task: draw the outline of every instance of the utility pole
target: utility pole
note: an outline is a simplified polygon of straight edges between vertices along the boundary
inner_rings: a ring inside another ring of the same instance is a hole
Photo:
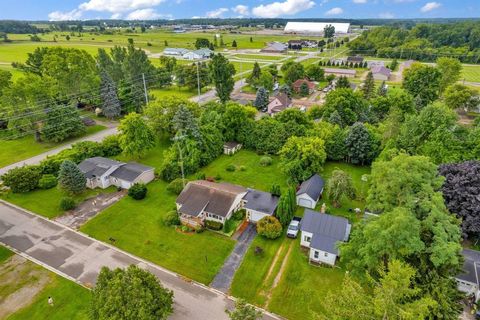
[[[146,84],[145,77],[144,73],[142,73],[142,77],[144,89],[144,92],[146,105],[148,105],[149,101],[148,100],[148,96]]]
[[[178,150],[179,152],[180,164],[182,179],[182,183],[184,189],[185,187],[185,177],[184,170],[183,155],[182,148],[181,148],[179,143],[177,143]],[[185,135],[176,135],[172,140],[176,142],[180,141],[181,139],[185,138]]]

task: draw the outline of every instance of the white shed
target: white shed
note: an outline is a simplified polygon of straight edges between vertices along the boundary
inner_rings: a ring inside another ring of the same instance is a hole
[[[324,186],[324,181],[319,175],[315,174],[313,176],[303,182],[302,183],[296,194],[297,205],[307,208],[314,209],[319,199],[323,192]]]

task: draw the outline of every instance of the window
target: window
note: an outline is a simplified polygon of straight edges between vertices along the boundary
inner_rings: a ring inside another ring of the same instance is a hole
[[[326,251],[324,254],[325,257],[328,257],[328,253]]]
[[[318,259],[319,257],[319,252],[318,251],[314,251],[314,259]]]
[[[311,241],[311,237],[307,236],[304,236],[304,241],[309,242]]]

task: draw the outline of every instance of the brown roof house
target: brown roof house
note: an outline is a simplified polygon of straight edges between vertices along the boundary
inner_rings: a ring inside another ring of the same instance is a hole
[[[315,88],[315,83],[305,79],[297,79],[292,85],[293,89],[296,93],[300,93],[301,92],[301,88],[304,83],[306,83],[308,87],[309,93],[310,94],[314,92]]]
[[[182,224],[192,227],[196,227],[203,226],[207,220],[223,223],[230,218],[233,213],[242,207],[242,199],[248,191],[243,187],[227,183],[219,183],[202,180],[190,181],[177,198],[176,203],[177,210]]]
[[[371,71],[373,75],[373,78],[376,80],[388,81],[390,78],[391,74],[391,70],[383,66],[375,66],[371,68]]]
[[[268,105],[268,114],[272,115],[280,112],[286,109],[291,106],[292,102],[292,101],[285,93],[281,93],[274,97],[274,98]]]

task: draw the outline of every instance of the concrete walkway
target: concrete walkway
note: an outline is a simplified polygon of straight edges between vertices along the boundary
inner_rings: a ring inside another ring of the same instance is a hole
[[[250,223],[239,238],[232,252],[225,262],[221,270],[215,277],[213,281],[210,286],[223,292],[228,293],[233,280],[234,275],[236,271],[239,267],[246,253],[257,233],[254,225]]]
[[[91,238],[55,222],[51,221],[0,200],[0,243],[10,248],[24,257],[58,274],[85,286],[90,287],[94,285],[101,267],[106,266],[110,268],[124,268],[133,264],[148,270],[157,276],[164,286],[174,291],[174,313],[169,319],[228,319],[224,310],[233,306],[233,299],[217,291],[197,283],[184,281],[181,276],[125,252],[114,247]],[[275,315],[265,314],[263,319],[279,319]]]

